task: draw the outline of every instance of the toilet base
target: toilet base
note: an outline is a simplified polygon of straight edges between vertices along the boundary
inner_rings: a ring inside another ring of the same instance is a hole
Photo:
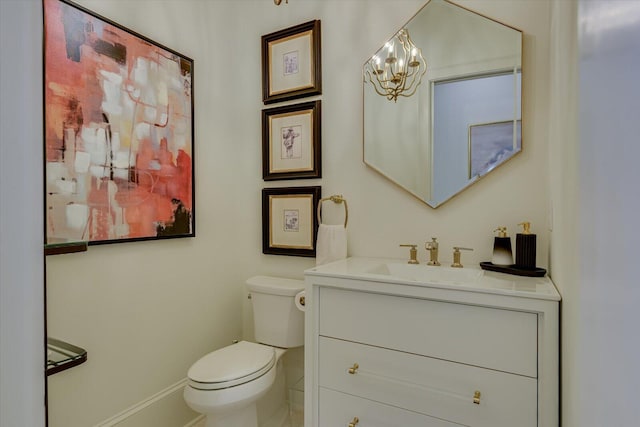
[[[246,383],[223,389],[205,390],[197,389],[188,384],[184,388],[184,400],[190,408],[199,413],[206,414],[205,427],[258,427],[258,414],[257,401],[270,391],[275,381],[277,371],[282,377],[282,356],[287,350],[275,348],[276,359],[275,364],[264,375]]]
[[[243,408],[223,415],[222,417],[211,414],[207,414],[206,418],[205,427],[258,427],[256,403],[253,403]]]

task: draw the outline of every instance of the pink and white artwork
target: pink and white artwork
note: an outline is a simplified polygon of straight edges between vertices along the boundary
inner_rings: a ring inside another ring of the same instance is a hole
[[[44,60],[46,227],[46,244],[74,241],[87,241],[91,244],[121,241],[194,236],[193,111],[193,61],[66,0],[44,0]]]

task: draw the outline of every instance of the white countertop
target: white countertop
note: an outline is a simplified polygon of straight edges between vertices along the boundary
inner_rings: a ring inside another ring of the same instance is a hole
[[[470,280],[461,279],[457,281],[420,279],[413,277],[423,277],[419,272],[429,270],[440,273],[432,269],[441,269],[442,274],[451,271],[451,267],[433,267],[422,264],[414,266],[407,264],[406,260],[377,258],[354,257],[305,270],[305,276],[337,277],[348,279],[356,279],[385,283],[393,283],[401,285],[485,293],[515,296],[536,299],[559,301],[561,297],[550,278],[546,277],[527,277],[482,270],[478,267],[472,266],[465,266],[460,273],[464,275],[477,276]],[[394,275],[386,266],[399,267],[403,273],[415,271],[417,274],[404,274]]]

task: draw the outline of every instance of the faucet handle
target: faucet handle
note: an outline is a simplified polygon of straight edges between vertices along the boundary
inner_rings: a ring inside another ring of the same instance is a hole
[[[453,247],[454,250],[453,255],[453,262],[450,267],[458,268],[462,268],[463,266],[461,263],[461,250],[473,251],[473,249],[472,248],[460,247]]]
[[[403,247],[410,247],[410,260],[409,258],[408,264],[419,264],[419,262],[417,259],[417,245],[415,244],[401,244],[398,246]]]

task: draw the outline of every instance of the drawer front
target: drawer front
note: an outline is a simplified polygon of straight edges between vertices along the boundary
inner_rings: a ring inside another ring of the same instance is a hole
[[[495,427],[502,426],[535,427],[537,423],[537,379],[406,353],[336,339],[320,337],[318,351],[318,386],[357,396],[437,418],[475,427]]]
[[[321,287],[319,291],[319,335],[337,338],[449,360],[537,378],[537,314],[445,302],[393,296],[331,288]]]
[[[412,412],[391,406],[345,394],[336,391],[320,388],[319,393],[319,414],[318,427],[349,427],[351,423],[355,427],[463,427],[458,424]]]

